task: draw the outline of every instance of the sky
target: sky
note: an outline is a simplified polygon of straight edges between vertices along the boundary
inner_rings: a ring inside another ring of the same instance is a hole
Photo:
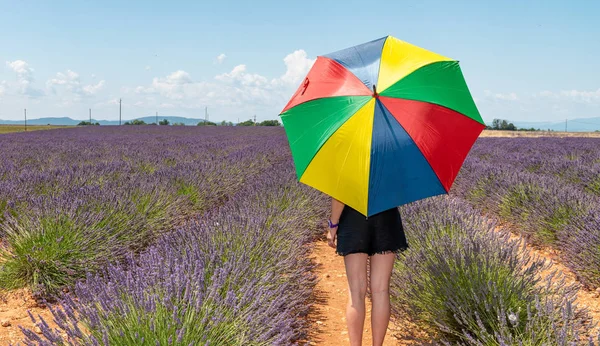
[[[600,2],[585,0],[545,1],[525,0],[469,1],[399,0],[383,1],[325,0],[286,1],[266,0],[244,1],[87,1],[62,1],[0,0],[0,120],[21,120],[26,107],[28,118],[55,117],[88,118],[91,107],[93,119],[118,120],[121,97],[123,120],[155,115],[203,118],[207,106],[210,121],[244,121],[256,116],[256,120],[276,119],[318,56],[389,35],[459,61],[468,86],[485,121],[490,122],[495,118],[517,121],[556,121],[600,116],[600,25],[597,20]]]

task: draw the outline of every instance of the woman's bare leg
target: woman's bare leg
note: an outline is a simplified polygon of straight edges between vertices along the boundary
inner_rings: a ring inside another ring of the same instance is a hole
[[[349,337],[351,346],[362,346],[362,340],[365,316],[365,299],[367,287],[367,261],[368,255],[364,253],[357,253],[344,256],[344,259],[349,290],[349,298],[346,311],[346,315]]]
[[[373,346],[381,346],[384,340],[389,322],[390,316],[389,284],[395,258],[395,253],[388,253],[386,254],[376,254],[370,258],[370,282],[372,306],[371,315],[371,322]]]

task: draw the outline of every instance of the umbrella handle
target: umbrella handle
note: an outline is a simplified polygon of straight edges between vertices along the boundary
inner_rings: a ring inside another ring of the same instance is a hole
[[[301,95],[305,95],[304,94],[306,91],[309,84],[309,80],[310,79],[306,78],[303,84],[303,90],[301,94]]]

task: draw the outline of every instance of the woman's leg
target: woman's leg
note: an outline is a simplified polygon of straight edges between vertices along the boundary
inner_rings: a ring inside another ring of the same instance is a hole
[[[365,253],[355,253],[344,256],[344,259],[349,290],[349,298],[346,311],[346,315],[349,337],[351,346],[361,346],[364,325],[365,313],[365,299],[367,287],[367,261],[368,255]]]
[[[373,345],[378,346],[382,345],[384,340],[389,322],[390,316],[389,284],[395,258],[395,253],[389,253],[385,254],[375,254],[370,259],[370,282],[372,306],[371,315],[371,321]]]

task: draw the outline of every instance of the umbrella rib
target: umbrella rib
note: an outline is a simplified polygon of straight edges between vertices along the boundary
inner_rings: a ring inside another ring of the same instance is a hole
[[[343,162],[341,166],[341,170],[339,171],[343,171],[349,155],[354,144],[356,137],[357,136],[353,136],[351,143],[347,151]],[[336,184],[336,190],[339,186],[339,184],[341,179],[341,175],[338,175],[338,178]]]

